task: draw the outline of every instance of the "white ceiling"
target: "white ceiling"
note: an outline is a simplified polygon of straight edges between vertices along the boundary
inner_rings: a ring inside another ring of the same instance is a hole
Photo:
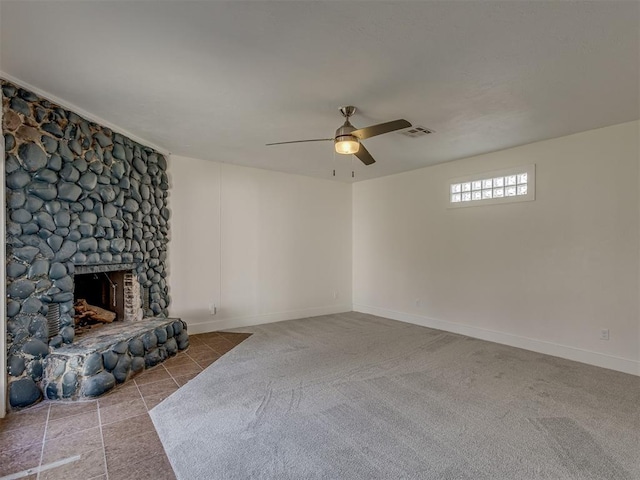
[[[330,142],[266,147],[264,143],[331,136],[342,120],[337,107],[353,103],[360,111],[352,120],[357,127],[402,118],[437,131],[432,135],[413,139],[394,133],[364,141],[377,163],[368,167],[356,163],[356,180],[372,178],[639,118],[639,2],[604,1],[350,2],[192,2],[2,1],[0,9],[1,43],[0,69],[8,74],[63,99],[134,134],[179,155],[328,178],[335,164],[340,180],[351,181],[351,157],[335,156]]]

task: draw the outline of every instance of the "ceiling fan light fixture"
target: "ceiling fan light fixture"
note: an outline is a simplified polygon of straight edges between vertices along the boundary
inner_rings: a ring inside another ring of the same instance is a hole
[[[335,144],[335,151],[339,154],[343,154],[345,155],[358,153],[360,146],[358,139],[354,136],[349,135],[345,135],[336,139]]]

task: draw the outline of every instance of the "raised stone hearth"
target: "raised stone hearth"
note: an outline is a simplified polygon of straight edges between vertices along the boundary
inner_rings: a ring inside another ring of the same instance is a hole
[[[95,332],[81,336],[72,344],[57,349],[48,356],[43,384],[46,397],[50,399],[62,399],[75,400],[83,398],[100,396],[147,368],[154,366],[188,347],[189,341],[185,323],[178,319],[156,318],[146,318],[138,322],[120,323],[115,322]]]

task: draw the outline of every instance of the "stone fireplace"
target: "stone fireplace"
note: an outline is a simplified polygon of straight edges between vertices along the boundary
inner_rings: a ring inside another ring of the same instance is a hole
[[[6,200],[7,206],[6,243],[8,380],[10,405],[19,408],[33,404],[43,397],[73,399],[101,394],[145,368],[154,365],[188,345],[188,337],[182,320],[167,318],[170,300],[166,278],[166,264],[170,212],[167,205],[169,185],[166,160],[163,155],[120,134],[86,119],[12,83],[2,80],[3,132],[5,142]],[[112,311],[114,321],[97,328],[84,321],[76,307],[79,298],[84,298],[87,304],[105,311],[103,317],[108,318]]]

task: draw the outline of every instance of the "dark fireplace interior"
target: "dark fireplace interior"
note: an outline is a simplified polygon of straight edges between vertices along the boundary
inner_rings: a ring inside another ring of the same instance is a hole
[[[76,330],[77,334],[103,324],[125,320],[125,275],[131,273],[127,271],[113,271],[94,273],[78,274],[74,275],[74,301]]]

